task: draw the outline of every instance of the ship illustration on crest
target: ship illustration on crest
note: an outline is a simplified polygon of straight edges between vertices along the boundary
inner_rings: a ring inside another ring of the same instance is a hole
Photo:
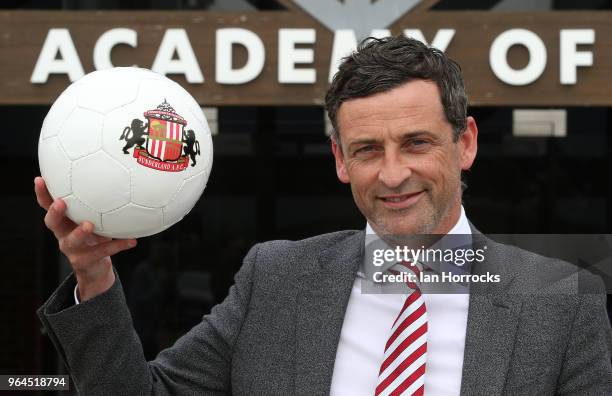
[[[176,113],[175,109],[165,100],[155,109],[143,112],[147,123],[138,118],[134,118],[129,126],[125,127],[119,139],[127,141],[123,149],[123,154],[130,154],[128,150],[133,148],[133,156],[139,164],[156,170],[170,172],[178,172],[187,168],[191,159],[191,167],[196,166],[196,156],[200,156],[200,149],[199,142],[196,138],[195,133],[192,129],[186,129],[187,122],[183,117]]]

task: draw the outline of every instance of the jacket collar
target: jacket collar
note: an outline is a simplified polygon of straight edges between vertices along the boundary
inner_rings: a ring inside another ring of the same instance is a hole
[[[320,253],[311,269],[298,280],[299,293],[297,299],[295,382],[295,394],[329,394],[338,344],[346,309],[359,264],[363,257],[365,232],[357,231],[347,237],[332,243],[329,247]]]
[[[472,273],[482,275],[487,273],[496,274],[500,277],[500,283],[472,283],[470,287],[469,307],[462,376],[461,394],[502,394],[511,358],[522,305],[522,301],[519,295],[510,293],[514,279],[513,271],[509,271],[508,248],[488,238],[471,225],[474,237],[474,247],[486,249],[484,262],[473,264]]]

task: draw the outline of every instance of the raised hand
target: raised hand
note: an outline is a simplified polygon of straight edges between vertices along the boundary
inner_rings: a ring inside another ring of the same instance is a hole
[[[87,221],[77,225],[66,216],[66,203],[61,199],[53,200],[42,177],[36,177],[34,181],[36,197],[39,205],[47,211],[44,220],[46,226],[52,231],[58,242],[60,251],[67,257],[74,271],[78,284],[78,288],[81,302],[90,299],[106,291],[113,285],[115,278],[112,268],[111,256],[136,246],[136,239],[112,239],[94,234],[94,225]]]

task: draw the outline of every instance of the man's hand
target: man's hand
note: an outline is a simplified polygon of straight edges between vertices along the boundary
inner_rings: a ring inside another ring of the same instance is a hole
[[[65,216],[66,204],[62,199],[53,200],[47,189],[43,177],[35,177],[34,182],[36,195],[38,203],[47,213],[44,219],[45,224],[54,234],[59,244],[59,249],[68,259],[76,276],[81,301],[86,301],[106,291],[113,285],[115,278],[112,268],[111,256],[119,252],[136,246],[136,239],[113,239],[93,234],[94,225],[86,221],[78,225]]]

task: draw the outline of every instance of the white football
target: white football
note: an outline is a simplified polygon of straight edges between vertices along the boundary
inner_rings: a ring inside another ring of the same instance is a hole
[[[53,198],[61,198],[67,203],[67,216],[76,223],[87,220],[94,224],[96,234],[115,238],[136,238],[151,235],[162,231],[181,220],[194,206],[203,192],[211,170],[213,157],[211,133],[201,108],[191,95],[179,85],[166,77],[148,70],[134,67],[119,67],[90,73],[69,86],[53,104],[42,125],[38,149],[40,171]]]

